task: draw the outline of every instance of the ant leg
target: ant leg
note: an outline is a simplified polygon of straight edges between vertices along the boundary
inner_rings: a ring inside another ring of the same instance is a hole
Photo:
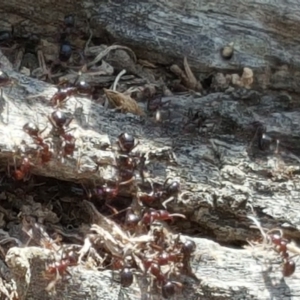
[[[107,202],[106,200],[105,204],[108,208],[112,210],[113,214],[113,215],[117,215],[119,213],[121,213],[117,211],[119,210],[117,210],[113,207],[107,203]]]
[[[86,194],[89,199],[92,197],[91,191],[85,187],[83,183],[81,183],[81,185]]]
[[[162,205],[166,210],[167,208],[167,204],[174,200],[174,197],[172,196],[170,197],[164,201],[163,200]]]
[[[52,78],[51,71],[49,71],[46,65],[44,55],[42,50],[38,50],[37,52],[39,64],[41,71],[42,69],[42,74],[38,77],[43,78],[41,77],[45,76],[47,80],[48,79],[49,79],[51,83],[52,82]]]
[[[126,185],[134,181],[135,179],[134,175],[132,178],[126,181],[119,183],[119,185]]]

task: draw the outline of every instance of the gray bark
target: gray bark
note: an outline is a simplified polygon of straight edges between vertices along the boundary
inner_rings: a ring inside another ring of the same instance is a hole
[[[99,28],[104,29],[116,40],[131,47],[138,56],[158,63],[169,64],[182,61],[183,56],[187,56],[192,68],[202,79],[213,70],[225,72],[240,72],[246,65],[254,70],[254,86],[258,91],[243,89],[216,92],[205,96],[189,94],[164,97],[162,101],[170,100],[169,106],[162,110],[163,116],[162,123],[157,123],[153,118],[117,113],[85,98],[72,98],[67,101],[65,110],[75,117],[70,127],[76,126],[76,152],[62,164],[58,157],[46,165],[35,165],[32,170],[33,174],[53,177],[64,180],[102,185],[106,182],[114,183],[117,177],[115,141],[121,132],[128,131],[134,135],[141,144],[134,150],[146,154],[149,159],[147,166],[152,181],[162,184],[169,177],[179,179],[183,188],[179,197],[168,204],[169,211],[186,214],[187,220],[174,222],[178,232],[191,236],[199,235],[227,245],[240,245],[258,237],[258,231],[249,228],[253,224],[246,215],[255,215],[267,229],[282,227],[286,235],[296,240],[300,237],[298,212],[299,192],[299,147],[300,117],[297,104],[298,82],[297,14],[298,10],[296,1],[269,3],[244,3],[235,1],[224,4],[184,2],[128,1],[107,3],[103,1],[83,2],[76,1],[42,4],[18,0],[21,21],[16,25],[16,32],[22,28],[27,32],[39,33],[46,32],[48,36],[55,35],[64,14],[76,11],[79,18],[79,27],[86,15],[92,18],[92,27],[96,36]],[[205,239],[193,238],[197,243],[197,251],[192,263],[192,268],[201,283],[188,279],[182,293],[176,298],[212,299],[297,299],[298,290],[297,275],[282,280],[280,270],[269,270],[263,262],[258,263],[251,255],[252,250],[234,250]],[[0,155],[4,167],[16,155],[22,154],[18,148],[21,143],[27,152],[35,150],[32,141],[21,129],[27,121],[38,121],[41,127],[49,123],[47,117],[53,110],[48,102],[56,89],[52,86],[6,69],[7,73],[18,82],[13,89],[5,88],[2,101]],[[47,284],[40,277],[46,258],[47,251],[38,251],[34,248],[13,248],[7,253],[6,259],[18,289],[20,299],[45,299],[44,290]],[[105,299],[109,297],[115,299],[126,298],[124,290],[116,284],[110,285],[107,272],[86,271],[83,267],[70,267],[73,278],[66,284],[57,284],[56,290],[61,299]],[[281,142],[276,149],[276,143],[267,151],[258,150],[255,129],[251,124],[258,121],[264,123],[267,129],[267,135]],[[129,73],[139,75],[149,83],[157,83],[130,60],[126,66],[107,59],[117,69],[126,68]],[[0,13],[8,24],[16,24],[15,1],[4,1]],[[220,55],[220,49],[230,42],[236,43],[233,59],[225,62]],[[189,108],[194,114],[199,110],[205,119],[205,126],[199,127],[193,122],[187,126]],[[145,292],[141,286],[137,290],[129,288],[129,299],[141,299]],[[24,268],[30,276],[29,286],[23,286],[25,277]],[[120,192],[126,196],[133,191],[125,187]],[[88,293],[95,282],[95,295]],[[292,97],[277,90],[294,93]],[[29,98],[42,93],[43,97]],[[152,291],[155,300],[160,296]],[[141,102],[140,107],[145,110],[145,103]]]

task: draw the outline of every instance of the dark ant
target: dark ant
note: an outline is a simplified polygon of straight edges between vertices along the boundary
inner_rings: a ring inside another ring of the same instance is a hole
[[[179,193],[180,189],[180,183],[177,181],[171,181],[170,182],[171,178],[167,178],[163,185],[162,189],[158,191],[153,191],[149,194],[145,194],[140,196],[139,198],[143,203],[147,203],[147,204],[151,203],[165,199],[162,203],[163,207],[166,208],[166,204],[173,200],[175,196]]]
[[[133,282],[133,273],[131,269],[126,267],[122,269],[120,273],[120,279],[122,287],[129,287]]]
[[[255,123],[256,127],[257,126],[256,132],[258,139],[258,148],[263,151],[264,151],[269,148],[270,144],[271,144],[271,140],[269,138],[265,133],[266,131],[266,127],[262,124],[258,122],[259,123]]]
[[[63,136],[67,131],[67,128],[73,119],[74,118],[68,118],[66,114],[65,113],[58,110],[57,110],[53,112],[52,113],[48,118],[53,127],[54,131],[56,131],[59,136]]]
[[[124,155],[120,154],[117,160],[117,162],[119,170],[120,181],[122,182],[121,185],[123,185],[132,182],[134,178],[134,171],[135,171],[137,167],[137,163],[135,159],[132,157],[127,156],[129,155]]]
[[[9,43],[10,42],[13,40],[13,35],[12,31],[7,30],[3,30],[1,31],[0,32],[0,45]]]
[[[168,100],[164,102],[162,101],[162,97],[158,97],[153,99],[148,99],[147,104],[147,110],[151,112],[156,111],[160,108],[171,102],[171,100]]]
[[[256,127],[256,131],[255,135],[253,139],[257,136],[257,138],[258,148],[262,151],[266,151],[271,149],[271,147],[272,147],[274,151],[274,144],[276,144],[275,148],[275,152],[278,152],[279,142],[279,140],[277,140],[271,137],[266,134],[266,128],[262,123],[258,122],[255,122],[251,124],[255,127]]]
[[[42,130],[39,129],[38,126],[33,123],[26,123],[23,127],[24,132],[26,132],[35,142],[41,148],[38,152],[38,156],[42,158],[41,159],[42,163],[46,163],[50,161],[52,157],[52,152],[50,149],[49,143],[48,145],[41,136],[41,132],[42,134],[46,129],[48,127],[46,127]]]
[[[204,130],[208,128],[207,124],[206,123],[208,119],[207,120],[207,116],[206,116],[199,111],[194,112],[192,109],[189,109],[187,115],[187,120],[188,121],[184,122],[183,129],[183,131],[189,133],[193,133],[198,131],[199,134]],[[212,126],[213,129],[216,125],[215,121],[214,124]]]
[[[192,253],[196,250],[196,244],[195,242],[191,240],[188,240],[186,241],[182,244],[181,251],[186,257],[190,257]]]
[[[131,210],[128,210],[128,213],[126,214],[125,221],[125,225],[126,225],[128,229],[135,229],[139,222],[140,222],[141,218],[141,217],[136,214]]]
[[[178,282],[172,281],[168,281],[162,286],[161,291],[162,289],[162,296],[167,299],[173,296],[174,296],[178,289],[182,289],[182,284]]]
[[[129,154],[139,143],[140,142],[135,143],[135,138],[131,135],[127,133],[123,133],[118,136],[118,144],[121,151],[126,153]]]
[[[80,82],[76,83],[74,87],[71,87],[61,88],[54,94],[50,100],[51,105],[57,107],[59,106],[69,98],[69,97],[77,95],[89,95],[93,93],[93,87],[84,81],[78,81]]]
[[[121,181],[120,185],[128,184],[134,180],[134,171],[136,170],[138,162],[134,159],[134,157],[135,156],[129,156],[131,151],[139,144],[139,142],[135,143],[135,138],[131,135],[127,133],[121,133],[118,137],[118,143],[120,151],[127,154],[123,154],[119,155],[117,163],[118,163],[120,180]],[[138,158],[138,156],[135,157],[135,158]]]
[[[71,58],[72,54],[72,47],[69,42],[65,41],[61,43],[59,53],[59,60],[62,62],[66,62]]]
[[[145,225],[149,225],[158,220],[159,221],[173,220],[173,217],[180,217],[185,218],[185,216],[181,214],[176,213],[170,214],[168,211],[164,210],[160,210],[148,209],[150,210],[143,214],[142,220]]]
[[[75,16],[73,14],[69,14],[65,16],[64,19],[64,24],[66,28],[73,28],[75,25]]]
[[[48,127],[46,127],[42,130],[40,130],[36,124],[29,122],[30,123],[26,123],[23,127],[23,131],[28,134],[31,138],[33,138],[35,142],[39,145],[42,145],[43,143],[43,138],[41,137],[41,133],[43,133],[46,129]]]
[[[162,97],[158,97],[153,99],[149,98],[147,102],[147,110],[150,112],[155,112],[155,118],[157,122],[160,122],[162,118],[161,114],[161,108],[165,106],[171,102],[171,100],[168,100],[164,102],[162,101]],[[168,114],[167,118],[169,118],[171,113],[170,112],[168,109]]]
[[[57,106],[63,102],[69,97],[75,94],[75,88],[71,87],[67,87],[69,88],[60,89],[54,94],[50,100],[51,105],[56,106]]]

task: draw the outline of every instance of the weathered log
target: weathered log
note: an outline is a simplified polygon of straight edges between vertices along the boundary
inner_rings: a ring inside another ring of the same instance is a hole
[[[93,33],[96,37],[106,32],[112,39],[132,47],[139,56],[158,63],[168,64],[177,63],[186,55],[194,69],[204,78],[214,70],[239,72],[245,65],[255,70],[256,78],[255,84],[260,87],[293,92],[299,92],[297,37],[298,20],[297,15],[298,8],[296,3],[287,4],[283,1],[277,1],[276,5],[265,0],[259,3],[238,1],[227,2],[223,4],[209,1],[194,2],[170,1],[157,2],[153,0],[139,2],[133,1],[71,1],[59,3],[46,2],[37,3],[33,1],[18,0],[16,1],[5,1],[1,6],[2,26],[5,30],[14,24],[16,34],[21,36],[31,33],[50,38],[56,37],[61,28],[64,14],[74,13],[78,16],[78,28],[85,28],[85,19],[90,17]],[[220,54],[221,49],[233,41],[235,50],[232,59],[224,60]],[[132,73],[138,73],[132,65],[125,62]],[[19,8],[17,13],[15,7]]]
[[[99,184],[109,181],[115,184],[117,170],[114,166],[116,152],[111,150],[109,135],[113,143],[121,131],[127,130],[136,136],[140,143],[136,151],[146,154],[149,160],[147,167],[151,174],[151,180],[162,184],[167,177],[180,179],[182,192],[177,199],[167,205],[171,211],[183,213],[188,216],[188,220],[178,222],[176,226],[180,231],[190,233],[200,231],[220,242],[231,243],[239,243],[258,235],[249,228],[252,222],[246,218],[246,214],[252,214],[252,210],[262,213],[263,226],[272,228],[284,223],[290,223],[289,234],[295,238],[299,237],[297,230],[297,217],[285,212],[285,206],[294,205],[291,212],[297,209],[297,203],[289,201],[289,185],[297,185],[298,175],[290,177],[288,172],[295,172],[298,168],[298,141],[290,137],[299,134],[299,124],[280,123],[276,120],[298,119],[298,112],[267,113],[274,110],[289,98],[268,95],[264,96],[252,91],[242,90],[229,93],[215,93],[202,97],[185,95],[162,98],[162,101],[171,100],[169,107],[170,116],[158,124],[148,117],[138,117],[131,114],[121,114],[96,104],[85,98],[69,99],[65,110],[74,115],[74,107],[80,103],[81,114],[75,119],[77,127],[75,132],[77,149],[72,158],[66,158],[63,165],[58,158],[47,164],[34,166],[31,173],[71,181],[90,180]],[[26,122],[38,120],[43,126],[49,123],[47,116],[54,110],[49,104],[49,99],[56,90],[51,86],[15,73],[7,71],[17,83],[14,89],[4,88],[5,100],[2,118],[6,124],[1,126],[1,149],[0,156],[2,160],[12,159],[16,154],[22,157],[22,152],[16,151],[16,145],[23,145],[28,153],[34,151],[32,140],[23,132],[22,127]],[[272,149],[265,153],[256,147],[257,139],[253,139],[255,131],[250,124],[256,121],[263,121],[268,127],[268,135],[281,138],[277,156]],[[188,124],[187,114],[189,110],[203,112],[206,119],[206,133],[194,123]],[[253,284],[241,289],[262,299],[268,299],[258,294],[254,282],[263,282],[257,278],[258,274],[251,269],[255,277]],[[199,296],[206,293],[211,295],[209,299],[218,299],[213,290],[217,286],[220,293],[218,284],[214,287],[204,284],[207,293],[199,289]],[[209,275],[201,267],[201,273],[196,273],[199,278],[206,276],[214,279],[214,267],[207,267],[212,271]],[[243,271],[250,262],[241,258],[237,260],[241,265],[234,267]],[[227,285],[223,291],[229,294],[224,299],[229,299],[236,295]],[[29,95],[38,95],[44,91],[44,96],[27,99]],[[224,268],[222,277],[228,275],[230,270]],[[101,165],[100,172],[94,172],[97,165]],[[80,123],[85,114],[88,122]],[[229,249],[223,248],[227,257]],[[94,141],[90,147],[87,140]],[[238,295],[243,292],[238,288]],[[237,263],[229,260],[229,264]],[[188,135],[185,130],[191,131]],[[291,147],[295,153],[290,152]],[[100,150],[102,145],[105,150]]]
[[[283,227],[287,236],[299,239],[299,222],[297,217],[299,193],[299,116],[297,101],[285,94],[256,92],[252,90],[238,90],[216,93],[205,96],[179,95],[161,99],[171,103],[162,112],[162,123],[157,123],[148,116],[144,117],[117,113],[85,98],[69,98],[64,109],[76,118],[71,124],[76,124],[76,150],[73,157],[66,158],[63,165],[59,157],[44,165],[36,164],[32,170],[33,174],[53,177],[64,180],[102,185],[106,182],[115,183],[117,177],[115,141],[121,131],[130,131],[141,143],[134,151],[147,154],[147,167],[154,182],[162,184],[167,177],[180,179],[182,190],[178,198],[168,204],[168,209],[185,214],[188,220],[175,222],[178,231],[191,235],[199,233],[221,243],[243,245],[246,240],[258,236],[258,232],[249,228],[252,223],[246,216],[254,213],[266,228]],[[254,70],[255,86],[265,88],[295,92],[299,91],[296,46],[297,8],[278,2],[277,6],[267,3],[260,4],[231,2],[223,6],[210,3],[197,4],[174,2],[157,3],[149,0],[143,2],[127,1],[122,3],[97,1],[93,3],[75,1],[37,4],[26,1],[18,1],[19,13],[16,17],[14,1],[2,3],[3,20],[15,25],[16,33],[22,35],[22,31],[56,36],[64,15],[78,10],[79,27],[86,16],[90,16],[95,37],[99,28],[106,30],[113,39],[131,46],[139,56],[155,62],[170,64],[187,56],[193,68],[203,78],[213,70],[237,72],[247,65]],[[199,263],[197,255],[192,265],[200,282],[188,281],[188,288],[183,290],[183,298],[187,294],[202,299],[267,299],[298,294],[296,278],[280,279],[280,272],[261,271],[261,267],[251,258],[248,250],[232,250],[202,239],[197,242],[197,254],[204,254]],[[7,71],[16,81],[16,86],[11,90],[5,87],[2,102],[0,156],[5,168],[8,160],[12,164],[14,155],[21,158],[23,149],[34,158],[37,151],[31,138],[23,132],[22,127],[28,121],[38,122],[41,127],[49,123],[47,117],[53,110],[48,101],[56,90],[53,86]],[[39,282],[39,273],[33,273],[29,290],[21,286],[24,279],[19,270],[19,265],[12,263],[18,255],[23,256],[23,262],[36,250],[29,248],[21,249],[13,248],[6,257],[16,282],[21,299],[32,297],[40,298],[46,283],[39,285],[39,295],[31,289],[33,284]],[[81,281],[85,284],[106,280],[105,273],[89,272],[83,269],[74,278],[74,283],[55,287],[60,296],[65,291],[64,299],[82,299],[85,291],[90,290],[90,285],[81,288],[76,296],[72,294]],[[258,150],[256,128],[251,124],[258,121],[267,126],[267,136],[273,138],[273,145],[266,151]],[[231,60],[225,61],[220,54],[221,48],[231,42],[235,42],[235,51]],[[32,268],[37,268],[44,264],[46,254],[36,251],[36,262],[32,262]],[[142,74],[131,61],[126,66],[115,63],[116,68],[125,68],[133,74]],[[103,293],[99,288],[95,296],[89,295],[91,299],[106,298],[107,286]],[[129,289],[130,299],[141,299],[141,295]],[[125,195],[132,192],[124,188],[120,192]],[[115,291],[117,299],[126,297]],[[207,252],[212,254],[215,264],[210,257],[204,256]],[[281,283],[274,285],[274,277]],[[144,103],[139,103],[140,107],[145,109]],[[285,5],[284,15],[280,8]]]

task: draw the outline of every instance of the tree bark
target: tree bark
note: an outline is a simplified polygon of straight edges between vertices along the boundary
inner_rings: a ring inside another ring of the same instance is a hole
[[[297,212],[299,199],[299,150],[300,117],[297,100],[299,88],[297,55],[297,3],[254,3],[230,2],[223,5],[204,1],[200,3],[173,1],[110,1],[81,2],[76,1],[48,3],[17,0],[3,3],[0,12],[3,20],[15,25],[15,34],[32,33],[49,36],[50,41],[60,28],[64,14],[76,12],[79,20],[76,26],[81,26],[85,17],[89,17],[95,37],[99,29],[106,31],[112,39],[132,48],[137,56],[156,63],[169,64],[180,61],[186,56],[194,71],[203,79],[212,71],[239,72],[246,65],[254,70],[254,90],[240,88],[217,92],[206,95],[188,94],[163,97],[162,102],[171,101],[163,110],[160,123],[149,115],[139,116],[112,111],[83,97],[70,97],[64,110],[74,117],[70,127],[75,127],[76,152],[62,163],[58,155],[48,164],[34,164],[32,174],[90,185],[116,184],[118,178],[116,139],[121,132],[128,131],[140,142],[134,151],[145,155],[147,169],[153,182],[162,185],[167,177],[181,180],[181,194],[167,205],[169,211],[186,215],[186,220],[174,222],[178,231],[189,236],[201,236],[226,245],[240,247],[259,236],[259,232],[250,228],[253,223],[247,216],[253,215],[268,229],[281,227],[287,236],[296,240],[300,238]],[[197,251],[192,263],[192,268],[199,280],[187,280],[186,286],[176,298],[209,299],[266,299],[284,297],[291,299],[299,293],[296,276],[282,280],[280,271],[267,269],[265,263],[258,264],[252,256],[252,249],[234,250],[203,238],[194,238],[197,244]],[[47,126],[44,136],[51,130],[48,117],[53,110],[48,101],[56,91],[55,87],[12,71],[2,58],[3,69],[16,81],[14,88],[4,88],[1,103],[1,124],[0,158],[4,167],[16,157],[20,158],[25,154],[34,159],[37,152],[31,138],[22,129],[25,122],[38,122],[41,128]],[[17,286],[20,299],[53,299],[43,294],[46,283],[40,280],[40,271],[31,272],[44,264],[48,253],[30,248],[11,248],[6,258]],[[56,286],[57,294],[63,299],[84,299],[96,281],[95,295],[89,294],[90,299],[112,298],[106,272],[87,271],[79,267],[71,268],[72,278],[68,283]],[[146,82],[157,83],[130,60],[126,66],[110,59],[110,63],[117,69],[127,68],[128,73],[141,75]],[[264,151],[259,148],[255,121],[266,125],[266,137],[272,144]],[[222,59],[220,49],[233,41],[236,49],[231,60]],[[143,299],[144,290],[140,287],[137,293],[134,288],[128,289],[129,299]],[[126,197],[136,192],[136,185],[121,187],[120,193]],[[114,299],[127,298],[117,284],[113,289]],[[146,113],[146,104],[140,101],[139,105]],[[153,291],[154,300],[160,296]],[[137,186],[141,180],[137,172]],[[17,15],[14,7],[19,7]],[[293,98],[286,93],[294,93]],[[38,285],[38,292],[33,291]]]

